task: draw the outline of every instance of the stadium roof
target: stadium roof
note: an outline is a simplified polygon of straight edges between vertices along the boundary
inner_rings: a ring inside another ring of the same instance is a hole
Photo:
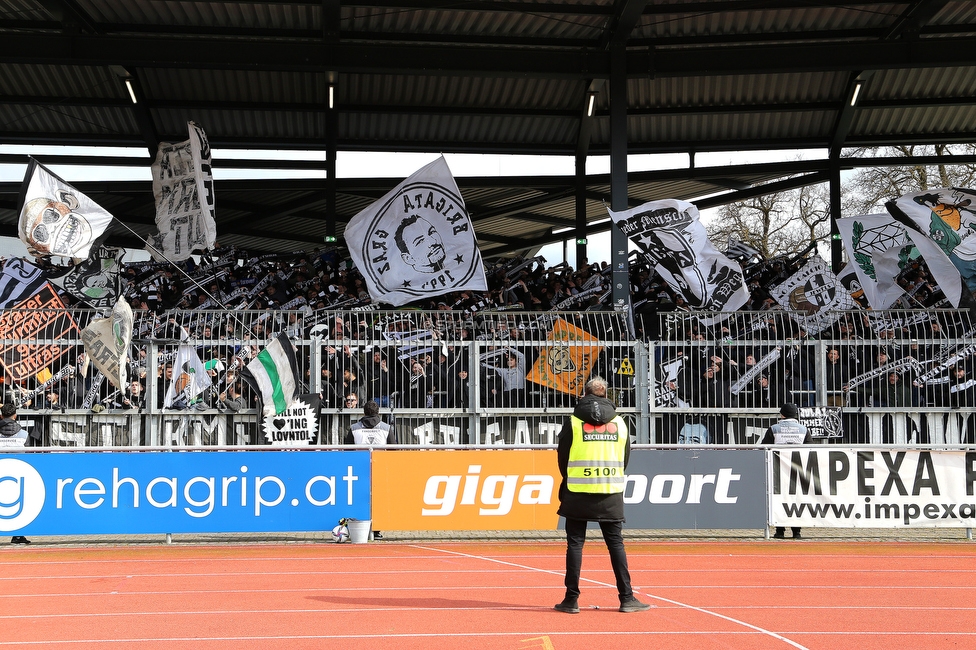
[[[185,141],[188,119],[204,127],[214,148],[323,150],[332,161],[336,151],[404,151],[547,154],[583,157],[611,153],[609,78],[626,70],[626,153],[691,153],[692,168],[627,175],[630,204],[657,198],[690,198],[723,193],[709,202],[726,202],[775,188],[825,181],[828,161],[704,169],[693,167],[694,153],[726,150],[814,148],[839,152],[842,147],[972,142],[976,136],[976,3],[958,0],[887,2],[788,0],[547,1],[331,0],[0,0],[0,144],[145,146],[147,159],[122,163],[145,165],[159,141]],[[270,180],[224,182],[217,186],[218,241],[253,249],[290,250],[321,244],[326,233],[340,235],[345,222],[396,183],[389,180]],[[567,237],[559,232],[577,227],[578,203],[590,222],[606,218],[610,176],[458,179],[485,255],[528,249]],[[153,200],[149,182],[107,181],[77,185],[143,236],[152,230]],[[16,233],[17,186],[0,183],[0,235]],[[330,162],[272,162],[235,160],[234,167],[328,170]],[[105,159],[38,157],[44,163],[105,164]],[[2,155],[0,162],[24,162],[24,156]]]

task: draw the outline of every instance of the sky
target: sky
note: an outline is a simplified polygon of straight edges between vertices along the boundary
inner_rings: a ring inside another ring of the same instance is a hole
[[[561,175],[570,176],[575,173],[575,162],[572,156],[499,155],[482,154],[446,154],[445,158],[455,177],[472,177]],[[321,170],[251,170],[235,169],[231,161],[237,159],[324,160],[323,151],[224,150],[214,148],[213,153],[216,194],[216,209],[220,209],[220,181],[277,178],[325,178]],[[391,178],[391,187],[440,155],[435,153],[411,153],[341,152],[337,154],[336,174],[340,178]],[[795,160],[827,157],[824,150],[771,151],[696,153],[695,166],[702,167]],[[151,192],[151,175],[149,166],[130,167],[46,165],[68,182],[115,180],[142,180],[147,182],[147,192]],[[36,146],[30,145],[0,145],[0,153],[32,155],[43,164],[45,155],[78,155],[146,158],[145,148]],[[688,154],[628,155],[628,172],[686,168],[690,165]],[[566,261],[575,266],[575,237],[566,245],[559,243],[548,245],[539,252],[550,266]],[[610,261],[610,232],[588,237],[587,256],[590,262]],[[27,256],[25,246],[16,238],[0,237],[0,257]],[[26,168],[25,164],[0,164],[0,182],[18,182],[23,180]],[[590,175],[610,173],[609,156],[591,156],[587,162],[586,174]],[[717,209],[702,212],[703,222],[713,218]],[[148,258],[127,255],[127,261]]]

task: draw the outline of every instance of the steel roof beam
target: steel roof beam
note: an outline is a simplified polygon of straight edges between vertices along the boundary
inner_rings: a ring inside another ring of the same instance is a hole
[[[609,54],[605,52],[538,48],[430,46],[426,45],[346,44],[327,46],[321,43],[174,37],[160,38],[6,33],[0,43],[0,62],[71,65],[117,65],[156,68],[206,68],[321,71],[323,67],[340,72],[379,73],[453,76],[527,77],[587,79],[609,77]],[[772,74],[788,72],[845,71],[958,66],[971,66],[976,57],[976,37],[966,37],[915,40],[910,48],[900,41],[829,43],[807,43],[759,46],[689,47],[673,50],[657,49],[652,52],[628,50],[627,58],[628,76],[709,76],[731,74]]]

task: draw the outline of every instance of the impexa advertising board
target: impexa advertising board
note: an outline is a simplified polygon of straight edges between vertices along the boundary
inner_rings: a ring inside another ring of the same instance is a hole
[[[370,519],[370,460],[369,451],[191,452],[103,453],[25,453],[0,455],[0,532],[21,535],[53,535],[311,531],[331,529],[340,518]]]

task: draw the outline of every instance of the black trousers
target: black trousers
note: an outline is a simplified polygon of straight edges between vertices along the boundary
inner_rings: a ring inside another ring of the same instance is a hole
[[[609,553],[621,604],[633,597],[630,575],[622,535],[622,522],[599,522]],[[580,593],[579,584],[582,561],[582,552],[586,537],[587,521],[567,518],[565,527],[567,539],[565,586],[567,599],[577,599]]]

